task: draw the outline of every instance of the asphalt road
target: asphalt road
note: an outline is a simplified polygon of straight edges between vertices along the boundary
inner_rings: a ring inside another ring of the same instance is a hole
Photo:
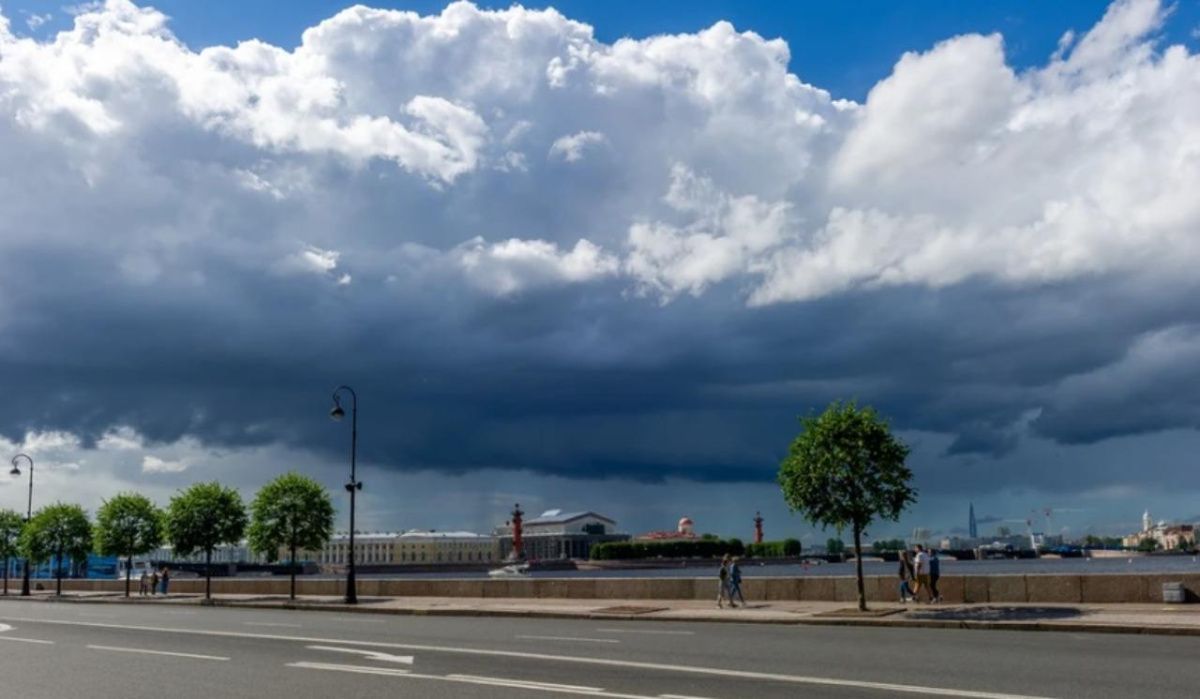
[[[1190,669],[1200,651],[1200,638],[1095,634],[570,620],[400,616],[145,605],[140,606],[0,601],[0,696],[45,699],[97,695],[129,699],[175,697],[327,698],[595,696],[662,699],[803,697],[864,698],[931,696],[1019,699],[1034,697],[1197,697],[1197,681]]]

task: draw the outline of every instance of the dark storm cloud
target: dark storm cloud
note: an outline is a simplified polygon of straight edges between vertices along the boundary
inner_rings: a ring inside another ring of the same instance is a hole
[[[914,462],[923,492],[1022,487],[1067,488],[1129,482],[1117,460],[1078,460],[1062,447],[1200,426],[1196,286],[1190,279],[1188,177],[1162,181],[1153,196],[1184,195],[1154,205],[1149,192],[1113,203],[1128,183],[1079,177],[1124,174],[1118,155],[1146,150],[1153,168],[1159,140],[1128,145],[1069,141],[1053,110],[1063,102],[1091,111],[1090,93],[1050,80],[1064,70],[1086,87],[1109,78],[1093,65],[1049,65],[1044,82],[1030,76],[1026,92],[1042,99],[1016,115],[994,96],[1014,87],[994,37],[961,37],[905,61],[866,105],[839,104],[786,74],[785,46],[723,26],[614,50],[557,16],[496,15],[458,4],[450,14],[456,30],[416,41],[395,27],[358,42],[367,10],[353,9],[306,35],[302,54],[253,45],[198,54],[168,40],[153,14],[116,2],[59,45],[25,43],[0,33],[0,154],[0,248],[6,267],[0,286],[0,430],[15,441],[27,430],[65,429],[92,445],[112,428],[129,426],[154,444],[192,437],[215,449],[278,443],[341,458],[348,435],[326,418],[332,388],[346,382],[361,394],[362,458],[396,470],[458,474],[494,469],[590,479],[770,483],[801,417],[843,398],[874,405],[914,441]],[[938,88],[965,66],[977,70],[981,94],[954,94],[946,119],[968,119],[933,130],[906,106],[942,103]],[[1104,122],[1194,126],[1195,114],[1154,92],[1134,102],[1155,113],[1110,115]],[[1150,20],[1123,43],[1082,53],[1113,67],[1155,28]],[[1055,125],[1044,143],[1037,128],[1010,128],[1034,114]],[[1112,218],[1140,221],[1140,237],[1112,224]],[[1166,479],[1179,472],[1164,460],[1147,468]],[[1127,209],[1069,209],[1078,199]],[[1157,274],[1176,258],[1189,274]],[[147,41],[169,60],[146,60]]]

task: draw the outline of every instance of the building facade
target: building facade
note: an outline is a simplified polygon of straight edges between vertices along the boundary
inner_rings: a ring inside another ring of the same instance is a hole
[[[585,559],[590,556],[591,547],[599,543],[629,540],[629,535],[617,532],[615,520],[592,512],[565,512],[555,509],[546,511],[537,517],[523,522],[522,533],[524,555],[527,560],[562,560],[576,558]],[[511,522],[504,525],[496,528],[493,533],[497,540],[500,559],[508,558],[513,552]]]
[[[1137,548],[1148,540],[1154,541],[1158,549],[1169,550],[1194,547],[1196,543],[1196,534],[1195,525],[1187,524],[1169,524],[1163,521],[1154,522],[1147,510],[1142,516],[1142,530],[1121,538],[1124,548]]]
[[[412,530],[402,533],[356,533],[354,543],[357,563],[361,565],[424,565],[496,562],[499,558],[499,547],[495,537],[462,531],[444,532]],[[349,563],[349,535],[339,532],[321,551],[311,553],[312,560],[322,565],[343,566]]]

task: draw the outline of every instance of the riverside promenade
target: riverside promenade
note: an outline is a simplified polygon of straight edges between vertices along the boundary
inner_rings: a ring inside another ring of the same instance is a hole
[[[361,596],[358,606],[346,606],[339,595],[303,595],[292,601],[285,595],[217,594],[208,603],[199,593],[124,598],[123,593],[107,591],[70,592],[59,598],[50,591],[37,591],[30,599],[14,595],[0,598],[4,610],[40,603],[103,605],[115,608],[122,606],[190,607],[209,606],[229,608],[291,610],[388,615],[570,619],[658,622],[727,622],[743,624],[812,625],[1099,632],[1137,634],[1200,636],[1200,605],[1134,604],[1088,604],[968,603],[919,604],[873,603],[867,614],[860,613],[853,605],[834,601],[748,601],[744,607],[718,609],[714,602],[693,600],[629,599],[618,600],[531,598],[395,597]]]

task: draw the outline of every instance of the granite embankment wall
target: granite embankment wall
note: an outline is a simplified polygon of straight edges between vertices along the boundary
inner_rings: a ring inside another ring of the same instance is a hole
[[[358,587],[360,596],[422,596],[482,598],[561,598],[615,600],[637,599],[686,600],[715,598],[716,582],[712,577],[698,578],[566,578],[451,580],[421,579],[359,580]],[[1163,583],[1183,583],[1192,602],[1200,598],[1200,574],[1046,575],[943,576],[938,585],[946,603],[1161,603]],[[854,601],[857,595],[854,577],[804,577],[796,578],[744,578],[742,588],[747,599],[764,600]],[[213,578],[212,587],[214,594],[282,595],[289,591],[288,578]],[[874,576],[864,579],[868,600],[891,601],[897,600],[897,580],[889,576]],[[344,589],[342,580],[297,579],[298,595],[340,595]],[[123,582],[100,580],[64,580],[65,591],[123,591]],[[204,579],[176,579],[171,582],[171,593],[196,593],[204,591]],[[38,581],[48,589],[53,589],[53,581]]]

